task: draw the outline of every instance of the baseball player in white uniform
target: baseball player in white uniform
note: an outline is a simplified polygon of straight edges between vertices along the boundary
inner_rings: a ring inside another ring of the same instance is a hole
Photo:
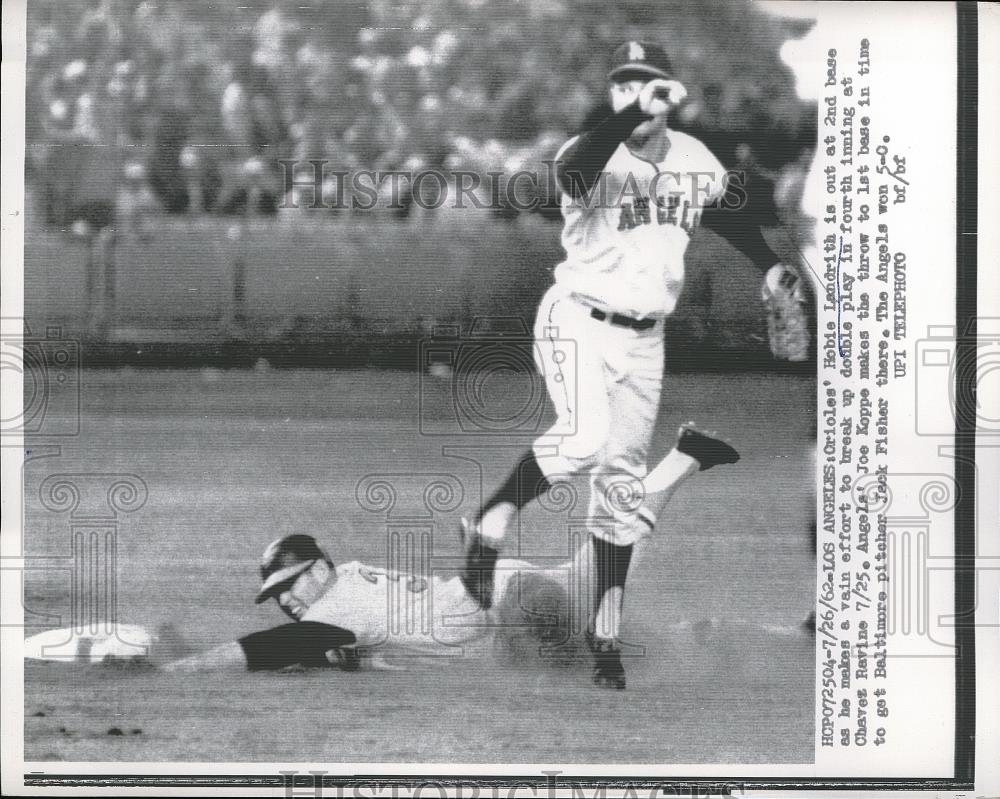
[[[682,480],[694,471],[739,460],[731,446],[689,426],[682,427],[676,449],[647,477],[647,453],[658,411],[664,366],[663,319],[674,311],[684,282],[684,255],[691,237],[702,222],[724,236],[765,272],[778,261],[755,226],[749,229],[738,213],[712,209],[727,191],[727,171],[702,142],[667,125],[670,111],[687,96],[664,51],[657,45],[630,40],[615,50],[608,83],[613,113],[590,130],[568,140],[556,157],[566,258],[554,269],[555,282],[540,304],[535,323],[536,360],[558,417],[556,422],[519,461],[509,478],[483,505],[473,523],[462,526],[466,560],[463,578],[470,594],[488,608],[493,594],[492,573],[503,541],[519,510],[567,474],[587,474],[591,483],[589,514],[597,585],[587,637],[594,655],[593,681],[602,687],[625,688],[618,639],[624,586],[635,543],[655,527],[656,515]]]
[[[352,561],[338,566],[310,534],[293,534],[274,541],[264,551],[261,567],[262,583],[255,600],[258,604],[273,598],[293,622],[253,634],[163,666],[167,671],[197,671],[238,666],[252,671],[277,670],[291,666],[336,667],[346,670],[390,668],[402,656],[452,657],[488,653],[498,631],[502,634],[514,628],[537,627],[539,614],[532,610],[532,596],[566,596],[561,606],[568,613],[577,603],[568,602],[569,591],[591,591],[589,578],[591,554],[589,541],[568,562],[546,569],[521,560],[499,559],[489,611],[467,593],[461,578],[407,574]],[[569,618],[545,620],[551,628],[567,622]]]

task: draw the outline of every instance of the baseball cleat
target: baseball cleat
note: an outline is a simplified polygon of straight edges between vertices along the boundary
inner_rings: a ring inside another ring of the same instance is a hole
[[[626,675],[621,659],[621,653],[615,640],[598,638],[589,629],[586,633],[587,643],[594,657],[594,664],[592,672],[592,680],[597,687],[619,690],[624,690],[626,686]]]
[[[736,450],[713,431],[703,431],[695,427],[690,421],[679,428],[676,449],[698,461],[700,472],[721,464],[732,464],[739,461],[740,455]]]
[[[489,609],[492,605],[495,567],[499,551],[485,543],[476,526],[472,525],[466,518],[461,519],[460,537],[465,551],[465,563],[460,578],[468,594],[484,609]]]

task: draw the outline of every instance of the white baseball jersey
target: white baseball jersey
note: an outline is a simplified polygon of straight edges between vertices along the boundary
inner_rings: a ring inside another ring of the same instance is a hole
[[[575,200],[563,191],[561,201],[564,223],[562,242],[567,257],[555,269],[555,282],[593,303],[635,318],[660,318],[673,312],[683,285],[685,250],[699,223],[704,206],[719,198],[725,189],[725,169],[703,143],[689,135],[673,130],[668,132],[670,146],[664,159],[656,164],[637,157],[624,142],[616,148],[589,196]],[[576,141],[574,137],[561,149],[557,159]]]
[[[302,620],[336,625],[355,633],[358,648],[430,655],[453,655],[462,653],[461,647],[486,639],[495,627],[490,616],[469,596],[459,578],[423,577],[365,565],[356,561],[336,566],[336,579],[321,598],[308,609]],[[519,568],[532,568],[528,563],[503,560],[498,563],[495,597],[499,598],[505,589],[507,578]]]

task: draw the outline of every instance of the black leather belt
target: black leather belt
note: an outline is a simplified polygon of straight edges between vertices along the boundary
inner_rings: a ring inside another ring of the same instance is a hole
[[[592,318],[601,321],[607,321],[613,325],[631,328],[640,331],[646,330],[654,326],[657,320],[653,319],[637,319],[616,313],[609,314],[597,308],[592,308],[591,313]]]

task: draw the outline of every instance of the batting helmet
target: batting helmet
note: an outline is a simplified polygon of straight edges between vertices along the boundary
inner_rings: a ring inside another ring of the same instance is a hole
[[[254,601],[259,604],[278,594],[295,578],[307,570],[320,559],[326,562],[332,569],[334,565],[328,554],[320,547],[312,536],[304,534],[293,534],[273,541],[264,551],[260,568],[262,585]]]

